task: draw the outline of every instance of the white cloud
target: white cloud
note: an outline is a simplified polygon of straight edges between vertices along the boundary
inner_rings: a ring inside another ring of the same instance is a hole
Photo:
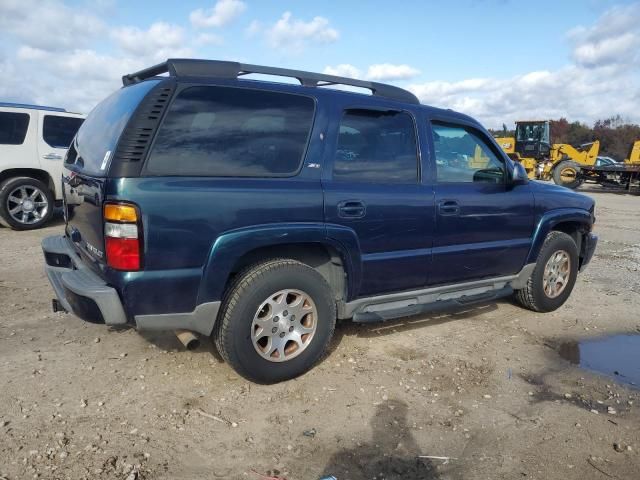
[[[328,66],[324,68],[323,73],[331,75],[354,78],[362,78],[360,70],[354,66],[349,64],[341,64],[334,66]]]
[[[224,38],[220,35],[212,33],[200,33],[194,41],[196,45],[201,46],[207,45],[220,46],[224,44]]]
[[[618,113],[634,121],[640,121],[636,100],[639,90],[636,77],[629,75],[617,75],[614,67],[586,68],[574,64],[555,71],[538,71],[503,79],[493,78],[471,79],[458,82],[435,81],[411,85],[407,87],[425,104],[461,111],[475,117],[487,126],[498,127],[505,123],[510,126],[514,121],[528,118],[566,118],[588,122]]]
[[[95,15],[85,12],[80,8],[72,8],[56,0],[1,0],[0,5],[0,32],[10,34],[20,41],[32,47],[48,51],[58,51],[71,48],[78,48],[86,44],[91,39],[101,34],[105,29],[103,22]]]
[[[181,27],[163,22],[156,22],[150,26],[147,30],[142,30],[136,27],[129,26],[116,28],[111,31],[111,37],[121,49],[127,53],[137,55],[149,56],[154,58],[165,59],[172,54],[176,56],[187,56],[192,52],[186,45],[184,32]]]
[[[335,42],[339,37],[339,32],[330,26],[328,19],[318,16],[307,22],[303,20],[293,18],[291,12],[286,11],[280,19],[265,32],[268,43],[272,48],[287,50],[294,53],[301,53],[310,43],[319,44],[327,44]]]
[[[247,37],[252,38],[256,36],[263,31],[263,27],[261,23],[261,22],[257,20],[253,20],[245,30],[245,35],[246,33]]]
[[[246,10],[246,4],[240,0],[218,0],[212,9],[204,9],[200,8],[191,12],[189,17],[192,25],[197,28],[222,27],[232,21]]]
[[[402,80],[416,77],[420,74],[420,70],[405,64],[394,64],[384,63],[382,64],[377,64],[369,66],[367,73],[367,78],[371,80],[380,81]]]
[[[640,3],[635,3],[630,5],[615,7],[606,12],[593,26],[589,27],[580,26],[573,29],[567,35],[574,45],[573,58],[578,65],[592,68],[607,65],[638,65],[640,61]]]
[[[403,80],[415,77],[420,74],[419,70],[410,66],[405,64],[399,65],[385,63],[370,65],[364,75],[361,70],[355,66],[350,64],[341,64],[334,66],[326,66],[323,71],[324,73],[334,75],[376,81],[386,81]]]

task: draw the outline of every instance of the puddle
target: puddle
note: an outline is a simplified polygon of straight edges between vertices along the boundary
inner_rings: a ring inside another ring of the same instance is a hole
[[[580,367],[607,375],[622,383],[630,385],[636,388],[640,388],[640,335],[628,334],[602,337],[578,342],[567,342],[560,345],[559,353],[563,358]]]

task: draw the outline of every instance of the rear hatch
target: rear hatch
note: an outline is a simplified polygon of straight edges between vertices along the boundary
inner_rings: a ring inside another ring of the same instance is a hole
[[[120,89],[98,104],[89,115],[79,130],[67,153],[63,175],[63,196],[66,226],[65,231],[73,242],[78,252],[98,268],[105,263],[103,221],[103,207],[109,182],[109,172],[114,154],[123,131],[143,98],[160,81],[149,80]]]

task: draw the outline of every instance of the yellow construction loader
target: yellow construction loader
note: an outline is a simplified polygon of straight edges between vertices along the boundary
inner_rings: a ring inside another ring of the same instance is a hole
[[[499,137],[495,140],[509,156],[523,165],[530,178],[535,179],[549,180],[553,179],[555,183],[572,188],[579,186],[578,171],[581,166],[595,165],[600,147],[600,142],[596,141],[576,147],[568,144],[551,144],[550,137],[550,122],[546,120],[537,120],[533,121],[516,121],[515,137]]]

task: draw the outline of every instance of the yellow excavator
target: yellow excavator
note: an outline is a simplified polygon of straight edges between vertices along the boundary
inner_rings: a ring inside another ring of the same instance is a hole
[[[572,188],[579,186],[578,173],[580,166],[595,165],[599,152],[600,144],[597,140],[577,147],[567,144],[552,144],[550,140],[550,122],[546,120],[536,120],[532,121],[516,121],[515,137],[499,137],[495,139],[503,150],[513,159],[520,162],[525,168],[530,178],[535,179],[549,180],[553,179],[555,183]]]

